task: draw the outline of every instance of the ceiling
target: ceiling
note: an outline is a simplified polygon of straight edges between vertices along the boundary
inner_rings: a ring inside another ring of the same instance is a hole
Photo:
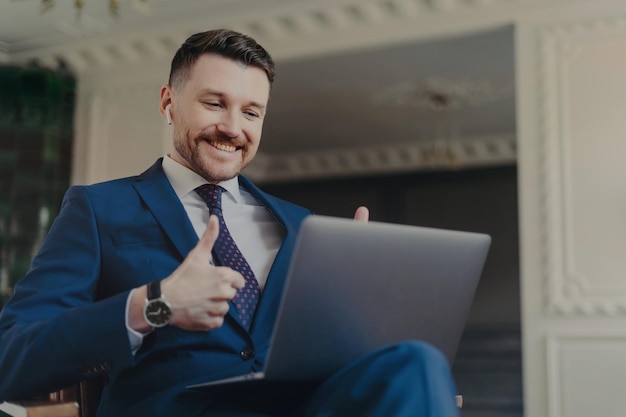
[[[212,13],[221,14],[234,12],[239,7],[247,7],[252,3],[248,0],[119,0],[115,1],[103,0],[3,0],[0,4],[0,50],[6,54],[12,54],[70,43],[74,41],[100,37],[122,32],[142,30],[169,23],[173,20],[183,20],[196,16],[200,13]],[[258,6],[270,7],[286,0],[255,0]],[[82,3],[82,8],[77,8],[76,3]],[[115,11],[111,10],[114,4]]]
[[[309,166],[308,173],[329,174],[337,170],[355,173],[363,171],[432,168],[433,164],[453,167],[497,163],[515,163],[514,33],[511,27],[496,27],[488,30],[419,41],[404,41],[383,45],[362,46],[356,50],[334,47],[329,41],[327,50],[301,51],[292,57],[277,57],[277,74],[265,127],[259,166],[269,179],[281,177],[280,171],[294,166]],[[188,34],[176,34],[173,41],[160,33],[176,23],[196,21],[200,15],[210,16],[209,22],[229,22],[246,15],[250,32],[258,31],[265,46],[270,11],[307,8],[318,24],[328,25],[331,14],[323,14],[342,3],[344,12],[358,17],[360,8],[342,0],[120,0],[115,14],[111,10],[111,2],[103,0],[82,0],[83,8],[77,12],[75,1],[5,0],[0,6],[0,62],[25,62],[39,59],[51,61],[52,51],[59,51],[127,33],[159,33],[159,39],[175,48]],[[281,25],[301,34],[303,20],[281,18]],[[441,0],[416,0],[412,2],[434,8]],[[70,59],[70,55],[57,52],[56,60]],[[289,37],[282,34],[279,41],[288,45]],[[42,12],[43,3],[55,4]]]
[[[272,96],[270,115],[266,123],[265,135],[278,138],[272,145],[287,152],[303,146],[293,142],[293,132],[306,139],[307,147],[314,147],[326,137],[341,137],[338,146],[369,145],[439,139],[455,140],[460,138],[513,133],[515,122],[514,101],[513,34],[510,27],[480,33],[476,33],[459,38],[449,38],[417,43],[411,43],[350,53],[342,53],[321,58],[305,59],[280,64]]]

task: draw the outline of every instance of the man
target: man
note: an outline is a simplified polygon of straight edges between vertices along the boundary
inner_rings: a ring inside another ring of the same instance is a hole
[[[268,53],[250,37],[231,31],[219,30],[192,35],[178,50],[172,62],[169,83],[161,89],[160,111],[173,128],[173,150],[141,175],[68,190],[59,215],[26,276],[19,283],[0,317],[0,400],[24,398],[58,389],[95,375],[106,374],[109,380],[100,405],[98,416],[457,416],[450,372],[442,354],[422,343],[405,343],[370,354],[323,381],[314,383],[233,385],[205,393],[185,389],[189,384],[246,373],[262,368],[299,225],[310,211],[265,194],[239,173],[255,156],[260,140],[275,67]],[[355,219],[367,221],[367,208],[358,208]],[[228,256],[220,248],[226,244],[235,249]]]

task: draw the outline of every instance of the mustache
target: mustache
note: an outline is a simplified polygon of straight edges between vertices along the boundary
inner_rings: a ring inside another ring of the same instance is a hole
[[[195,140],[196,142],[203,141],[223,143],[243,148],[244,144],[239,142],[237,137],[232,137],[223,134],[219,132],[213,132],[211,133],[201,133],[196,136]]]

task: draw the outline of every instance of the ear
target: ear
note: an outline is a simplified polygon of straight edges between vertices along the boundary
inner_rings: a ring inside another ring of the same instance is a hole
[[[172,95],[173,93],[170,85],[165,85],[161,87],[160,98],[160,106],[159,110],[161,114],[166,120],[169,126],[173,123],[172,118],[171,108],[172,104]]]

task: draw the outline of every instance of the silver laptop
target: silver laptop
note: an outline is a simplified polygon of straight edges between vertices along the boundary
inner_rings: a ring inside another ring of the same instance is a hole
[[[438,348],[452,365],[492,238],[484,234],[375,222],[363,223],[349,219],[321,216],[310,216],[303,222],[291,263],[264,370],[240,376],[189,386],[194,389],[242,381],[259,380],[285,381],[294,380],[319,380],[327,377],[358,358],[386,345],[409,340],[422,340]]]

